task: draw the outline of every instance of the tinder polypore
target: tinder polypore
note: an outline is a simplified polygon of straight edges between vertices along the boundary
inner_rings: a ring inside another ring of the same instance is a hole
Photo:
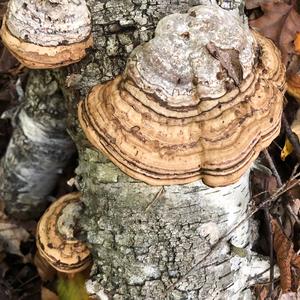
[[[74,216],[78,215],[82,207],[79,193],[70,193],[60,198],[49,207],[40,219],[37,227],[36,240],[38,250],[40,255],[53,267],[60,272],[69,273],[74,273],[79,272],[87,268],[91,263],[91,259],[90,252],[87,245],[75,238],[74,233],[77,229],[73,227],[76,226],[76,220],[73,220]]]
[[[152,185],[164,185],[189,183],[201,179],[206,184],[212,186],[224,186],[235,182],[242,176],[259,154],[279,134],[285,83],[285,71],[280,59],[280,53],[270,40],[249,29],[235,14],[217,7],[200,6],[190,9],[186,14],[174,14],[166,17],[159,22],[153,39],[135,49],[130,56],[124,74],[111,81],[95,86],[85,100],[79,106],[79,117],[82,128],[90,142],[104,153],[121,169],[128,175]]]
[[[91,23],[91,15],[84,0],[10,0],[8,4],[7,11],[2,23],[1,36],[4,44],[19,61],[29,68],[38,69],[61,67],[81,60],[86,54],[86,49],[92,46]]]

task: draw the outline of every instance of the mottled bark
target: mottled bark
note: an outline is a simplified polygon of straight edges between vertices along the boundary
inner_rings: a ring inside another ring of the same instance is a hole
[[[245,248],[240,251],[232,251],[229,237],[212,251],[216,242],[245,216],[250,196],[248,188],[247,173],[242,180],[245,184],[237,183],[226,190],[208,190],[201,182],[185,185],[162,187],[154,187],[128,177],[98,152],[89,147],[82,132],[74,130],[73,135],[79,150],[79,166],[77,170],[77,178],[86,208],[81,220],[81,224],[94,257],[94,265],[88,287],[100,299],[219,299],[251,299],[252,295],[248,289],[249,278],[266,268],[266,263]],[[196,5],[204,1],[151,1],[147,0],[131,1],[104,1],[88,0],[93,19],[94,48],[80,66],[72,69],[73,75],[69,78],[76,78],[76,84],[83,98],[91,86],[110,79],[122,72],[128,55],[135,46],[150,39],[157,23],[163,16],[175,12],[184,12],[191,6]],[[250,229],[248,223],[244,224],[230,241],[238,247],[249,245]],[[71,100],[74,114],[76,109],[76,100]],[[167,289],[173,284],[173,288]]]
[[[18,218],[29,218],[38,216],[47,204],[47,197],[53,189],[64,167],[75,150],[74,144],[66,132],[66,120],[67,112],[64,99],[52,72],[46,71],[36,71],[31,73],[27,85],[24,102],[22,103],[13,117],[14,131],[5,155],[2,159],[0,170],[0,197],[4,200],[6,209],[8,213]]]
[[[247,222],[231,236],[231,242],[221,242],[216,249],[189,273],[190,268],[210,252],[214,244],[245,216],[248,201],[250,197],[248,188],[249,182],[247,174],[235,185],[219,189],[206,188],[201,182],[177,186],[154,187],[134,180],[124,174],[102,156],[92,150],[85,149],[80,153],[81,161],[77,171],[80,185],[83,191],[86,210],[81,222],[87,234],[87,239],[91,245],[95,262],[89,289],[99,295],[104,294],[110,299],[238,299],[242,297],[251,299],[250,291],[241,291],[249,285],[248,279],[267,268],[267,264],[256,257],[246,248],[242,250],[240,256],[230,249],[230,243],[238,247],[247,246],[250,232]],[[177,281],[181,281],[167,293],[167,288]]]

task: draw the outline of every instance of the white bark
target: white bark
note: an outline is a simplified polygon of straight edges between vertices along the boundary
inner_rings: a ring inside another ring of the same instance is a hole
[[[0,169],[0,196],[5,201],[6,210],[17,218],[29,218],[38,216],[47,204],[47,197],[55,186],[57,180],[75,149],[72,141],[66,132],[66,110],[64,100],[57,83],[54,79],[53,74],[47,71],[38,71],[32,73],[29,79],[24,102],[22,107],[14,118],[15,128],[6,152],[1,162]]]
[[[245,217],[250,198],[248,173],[236,184],[223,188],[209,189],[200,182],[184,185],[154,187],[135,180],[125,175],[102,155],[87,149],[80,153],[81,161],[77,171],[84,194],[86,209],[81,222],[94,255],[94,269],[88,285],[90,291],[105,299],[104,295],[112,299],[251,299],[252,295],[247,288],[250,283],[250,278],[268,269],[268,264],[249,250],[253,228],[246,221],[227,239],[218,244],[218,240],[226,234]],[[230,243],[239,247],[244,256],[238,256],[230,247]],[[167,288],[178,280],[181,281],[165,295]]]

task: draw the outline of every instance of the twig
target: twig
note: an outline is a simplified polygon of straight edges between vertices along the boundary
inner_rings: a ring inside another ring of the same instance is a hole
[[[21,291],[21,287],[22,288],[33,281],[39,278],[40,276],[38,275],[36,275],[34,276],[23,283],[16,289],[14,290],[19,291]]]
[[[284,147],[282,147],[275,141],[273,141],[272,144],[274,144],[281,152],[283,148]]]
[[[153,200],[149,203],[145,209],[145,213],[146,212],[157,203],[158,200],[162,194],[164,190],[164,186],[163,185],[155,196]]]
[[[298,217],[295,213],[291,206],[289,204],[285,207],[289,210],[288,211],[293,218],[295,222],[299,225],[300,225],[300,221]]]
[[[291,176],[294,176],[296,174],[297,170],[299,167],[300,163],[298,162],[297,162],[294,167],[292,172]]]
[[[264,154],[274,175],[276,179],[279,186],[282,186],[282,181],[278,172],[273,161],[273,160],[269,154],[267,149],[265,149],[264,152]],[[299,218],[297,216],[294,212],[292,208],[289,203],[292,199],[290,195],[287,192],[286,199],[287,200],[285,204],[288,211],[293,218],[296,223],[299,224],[300,224]],[[299,167],[299,163],[297,163],[293,169],[292,174],[293,177]]]
[[[169,293],[171,291],[180,283],[206,259],[217,247],[220,243],[224,241],[239,227],[245,222],[251,218],[255,213],[267,205],[273,202],[278,199],[281,195],[288,191],[295,186],[299,184],[300,184],[300,179],[298,179],[293,182],[292,181],[297,178],[300,174],[300,172],[298,172],[279,188],[278,188],[274,194],[273,194],[267,199],[259,205],[252,211],[249,212],[243,220],[242,220],[230,230],[222,237],[215,243],[212,245],[210,251],[201,258],[201,259],[188,269],[186,273],[179,279],[167,288],[165,294]]]
[[[270,265],[270,272],[269,276],[271,285],[268,293],[269,297],[271,296],[274,290],[274,267],[273,242],[273,232],[271,224],[271,219],[270,215],[269,208],[266,207],[263,209],[267,225],[268,232],[269,238],[269,247]]]
[[[296,223],[299,225],[300,225],[300,221],[298,217],[295,213],[290,204],[288,203],[286,206],[286,207]],[[300,162],[297,162],[293,169],[291,177],[292,175],[293,177],[296,173],[298,169],[300,164],[298,163]]]
[[[294,151],[295,154],[298,160],[299,162],[300,160],[300,146],[298,138],[296,134],[292,131],[290,126],[286,118],[284,112],[282,115],[282,124],[284,128],[286,134],[293,147]]]
[[[267,149],[264,149],[263,152],[268,162],[269,166],[273,173],[273,174],[275,177],[279,187],[281,187],[283,183],[282,182],[281,178],[276,168],[272,158],[271,157]]]
[[[269,208],[266,207],[263,209],[266,221],[268,231],[269,241],[269,246],[270,266],[270,284],[271,282],[270,288],[268,294],[269,297],[272,297],[272,295],[274,288],[274,255],[273,250],[274,252],[273,245],[273,232],[272,228],[270,215]],[[264,149],[263,152],[274,175],[276,179],[278,187],[281,187],[283,183],[274,163],[274,162],[267,149]],[[267,187],[265,186],[264,190],[267,190]]]

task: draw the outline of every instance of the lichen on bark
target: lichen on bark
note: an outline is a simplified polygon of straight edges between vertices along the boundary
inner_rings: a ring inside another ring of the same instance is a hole
[[[187,276],[183,279],[184,275],[206,255],[210,252],[214,244],[235,224],[245,215],[249,197],[248,174],[238,183],[225,189],[211,189],[206,187],[199,181],[191,184],[160,187],[148,185],[128,177],[100,154],[86,148],[80,153],[81,160],[77,172],[80,186],[84,192],[84,199],[87,208],[81,221],[94,255],[94,267],[92,275],[93,291],[99,294],[103,292],[111,299],[236,299],[241,295],[241,289],[247,287],[249,262],[258,260],[250,255],[243,258],[231,254],[230,245],[225,241],[220,243],[216,249]],[[249,234],[248,223],[245,223],[243,228],[234,236],[232,242],[244,247],[248,242]],[[183,280],[168,293],[166,289],[179,279]],[[219,197],[223,196],[222,200],[215,197],[215,193],[219,193]],[[236,194],[229,191],[236,190]],[[99,285],[97,289],[96,281]]]

